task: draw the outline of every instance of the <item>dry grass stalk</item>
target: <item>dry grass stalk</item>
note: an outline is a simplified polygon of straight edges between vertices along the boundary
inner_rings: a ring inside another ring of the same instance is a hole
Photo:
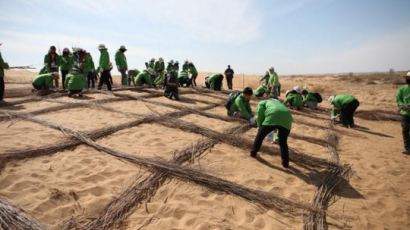
[[[9,230],[43,230],[48,229],[33,218],[28,216],[24,211],[16,207],[4,198],[0,197],[0,229]]]
[[[124,220],[127,220],[132,210],[136,209],[143,201],[151,198],[162,184],[168,178],[168,174],[164,172],[156,172],[143,181],[135,184],[131,186],[116,199],[110,202],[99,217],[85,224],[81,229],[110,229],[119,227]],[[201,140],[189,147],[177,153],[173,161],[178,164],[182,164],[185,162],[190,162],[193,158],[198,157],[207,150],[213,147],[217,142],[216,140]],[[245,132],[246,127],[240,126],[227,130],[226,133]]]
[[[312,205],[312,208],[316,210],[320,210],[320,212],[310,212],[305,219],[304,229],[307,230],[328,230],[328,225],[326,221],[326,211],[333,196],[335,191],[343,181],[346,181],[350,176],[351,170],[350,166],[346,165],[342,166],[339,162],[340,161],[339,156],[337,152],[338,138],[334,130],[333,122],[329,122],[329,127],[327,135],[327,140],[330,144],[328,146],[330,157],[330,161],[338,166],[332,166],[327,169],[326,176],[315,195]]]
[[[175,177],[186,181],[193,182],[199,185],[215,190],[242,197],[242,198],[254,203],[259,204],[267,208],[274,209],[283,214],[299,214],[303,211],[311,211],[313,209],[304,204],[294,202],[269,193],[249,188],[243,186],[202,172],[202,171],[177,164],[173,162],[167,162],[163,160],[133,156],[98,144],[88,137],[83,133],[74,130],[68,129],[56,124],[46,121],[38,119],[26,114],[21,114],[15,113],[14,115],[26,120],[28,120],[52,128],[60,130],[64,133],[74,137],[86,144],[98,150],[132,163],[142,165],[158,172],[164,172]]]
[[[244,149],[250,150],[253,143],[253,141],[247,139],[239,136],[220,133],[210,129],[198,126],[194,124],[177,119],[173,118],[167,118],[169,119],[159,121],[162,125],[173,128],[178,128],[184,131],[195,133],[205,136],[212,139]],[[293,151],[290,151],[290,160],[296,164],[301,165],[306,168],[326,168],[330,163],[323,159],[317,158]],[[278,148],[273,146],[268,148],[264,146],[261,149],[262,152],[266,152],[274,155],[278,155]]]
[[[12,160],[19,160],[27,158],[30,158],[47,155],[55,153],[71,147],[74,147],[81,144],[82,142],[76,139],[71,139],[57,144],[48,145],[34,149],[30,149],[15,151],[8,152],[0,155],[0,171],[4,167],[6,163]],[[150,115],[125,123],[118,125],[94,130],[85,134],[93,139],[97,139],[128,128],[135,127],[142,124],[154,122],[160,120],[166,119],[170,117],[181,117],[191,113],[189,110],[181,110],[183,111],[172,112],[165,114],[161,116],[154,116]],[[0,111],[4,114],[10,117],[18,117],[22,118],[29,117],[27,113],[16,112],[10,111]],[[204,110],[210,109],[216,107],[213,105],[203,107]]]
[[[190,181],[200,185],[205,186],[211,189],[239,196],[252,202],[286,213],[297,213],[302,210],[310,210],[308,206],[301,204],[267,193],[245,187],[229,181],[224,180],[202,172],[198,170],[187,167],[171,162],[166,162],[162,160],[132,156],[109,148],[98,144],[85,135],[83,133],[65,128],[47,121],[40,120],[26,115],[17,115],[21,118],[35,122],[51,128],[57,129],[80,140],[84,143],[100,151],[106,152],[111,155],[133,163],[142,165],[160,172],[164,172],[180,179]]]

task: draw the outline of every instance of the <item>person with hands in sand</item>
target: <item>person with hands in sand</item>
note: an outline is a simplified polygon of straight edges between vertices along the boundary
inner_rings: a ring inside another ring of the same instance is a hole
[[[294,108],[298,110],[302,109],[303,105],[303,98],[301,94],[302,88],[299,86],[295,86],[292,90],[288,90],[285,95],[286,98],[283,104],[291,108]]]
[[[338,117],[340,118],[340,121],[344,127],[347,127],[354,128],[355,124],[354,123],[354,114],[356,110],[359,106],[360,104],[358,100],[353,96],[351,95],[333,95],[335,96],[330,96],[328,100],[331,105],[332,105],[331,114],[331,119],[334,120]]]
[[[242,93],[238,91],[231,93],[227,100],[225,104],[227,111],[228,116],[230,116],[244,119],[250,121],[251,121],[252,116],[253,117],[251,108],[250,103],[249,103],[253,94],[253,90],[249,87],[245,87],[242,92]]]
[[[58,72],[53,72],[51,73],[41,74],[34,78],[32,84],[32,85],[34,88],[33,92],[37,91],[38,95],[42,96],[48,94],[52,92],[53,85],[53,81],[59,78],[59,76]]]
[[[404,149],[403,154],[405,154],[410,155],[410,101],[410,72],[408,72],[405,77],[406,83],[406,84],[402,86],[397,90],[396,97],[396,101],[399,108],[402,119],[401,123],[402,129],[402,134],[404,145]]]
[[[287,140],[290,133],[293,120],[292,116],[288,108],[284,105],[277,99],[269,99],[261,101],[257,106],[256,111],[256,122],[258,127],[258,131],[256,136],[254,142],[250,155],[255,158],[260,148],[265,137],[274,130],[278,130],[279,143],[281,155],[282,163],[282,167],[289,168],[289,158],[288,145]]]

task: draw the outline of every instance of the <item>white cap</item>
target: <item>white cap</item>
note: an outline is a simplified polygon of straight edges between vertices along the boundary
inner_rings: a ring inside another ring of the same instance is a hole
[[[106,48],[104,44],[99,44],[98,48],[99,50],[103,49],[107,49]]]
[[[406,76],[409,77],[410,77],[410,72],[407,72]],[[1,46],[1,42],[0,44]]]
[[[295,86],[294,85],[293,90],[300,94],[302,92],[302,88],[299,86]]]
[[[332,97],[331,95],[328,99],[329,103],[333,103],[332,102],[334,98],[333,94]]]

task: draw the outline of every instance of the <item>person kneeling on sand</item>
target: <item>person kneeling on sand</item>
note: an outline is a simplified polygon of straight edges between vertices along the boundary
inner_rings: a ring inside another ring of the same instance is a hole
[[[82,97],[82,90],[84,89],[85,85],[84,78],[84,74],[77,68],[73,68],[70,72],[66,77],[64,84],[65,88],[68,89],[69,93],[68,96],[70,97],[76,94],[78,94],[79,97]]]
[[[251,121],[252,116],[252,112],[251,108],[250,103],[249,103],[253,94],[253,90],[249,87],[245,87],[241,93],[237,91],[230,94],[225,104],[227,111],[228,116],[229,116],[246,119],[246,120]]]
[[[255,91],[255,97],[260,98],[262,97],[269,92],[268,89],[265,84],[263,84],[259,86]]]
[[[257,106],[256,111],[256,121],[259,128],[256,136],[254,142],[250,155],[255,158],[259,150],[265,137],[274,130],[278,130],[279,144],[281,153],[282,163],[282,167],[288,168],[289,164],[289,157],[287,140],[290,133],[291,128],[293,119],[289,109],[278,100],[276,99],[262,100]]]
[[[52,92],[53,85],[53,81],[59,78],[59,76],[58,72],[53,72],[51,73],[41,74],[34,78],[32,84],[34,88],[33,92],[36,91],[40,96],[48,94]]]
[[[405,154],[410,155],[410,101],[410,73],[409,71],[405,77],[406,81],[406,85],[401,86],[397,91],[396,96],[396,101],[398,106],[400,110],[400,114],[402,115],[402,119],[401,123],[402,129],[402,134],[404,145],[405,151],[404,149],[403,154]]]
[[[354,128],[355,124],[354,123],[354,114],[356,110],[359,106],[360,104],[358,100],[353,96],[349,95],[333,95],[335,96],[330,96],[328,100],[332,106],[331,113],[331,119],[334,120],[338,117],[340,117],[340,120],[343,126],[346,127]]]
[[[133,79],[135,79],[135,83],[137,86],[141,86],[146,85],[149,87],[153,87],[153,85],[152,76],[155,75],[155,71],[153,69],[149,68],[144,70],[140,73]]]
[[[305,89],[301,93],[303,97],[303,105],[311,109],[317,109],[318,105],[318,103],[320,103],[322,102],[322,98],[320,94],[319,93],[311,92],[310,92]]]
[[[299,86],[295,86],[292,90],[288,90],[285,95],[286,98],[283,104],[289,107],[294,108],[298,110],[302,109],[303,105],[303,98],[301,94],[300,94],[302,90]]]
[[[221,91],[222,87],[223,78],[224,78],[222,74],[213,74],[205,78],[205,82],[206,88],[211,89],[217,91]]]

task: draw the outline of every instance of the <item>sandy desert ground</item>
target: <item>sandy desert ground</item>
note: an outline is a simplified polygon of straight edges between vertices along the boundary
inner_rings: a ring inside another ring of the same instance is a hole
[[[83,99],[70,98],[57,94],[40,98],[31,94],[30,83],[35,74],[27,71],[6,71],[6,100],[11,104],[0,107],[0,200],[7,200],[31,220],[49,229],[283,229],[317,229],[321,224],[308,221],[310,216],[318,216],[317,221],[324,220],[328,229],[410,229],[410,179],[409,156],[402,154],[401,128],[395,102],[395,92],[403,80],[399,75],[371,74],[304,76],[281,76],[282,93],[296,84],[320,92],[325,98],[318,111],[292,111],[294,123],[289,140],[292,160],[290,169],[281,168],[278,147],[266,141],[258,159],[249,158],[249,148],[256,134],[256,128],[232,130],[245,125],[240,121],[229,119],[223,106],[227,94],[181,88],[182,101],[176,102],[160,96],[161,90],[139,90],[125,89],[114,91],[113,95],[95,91],[86,93]],[[347,129],[337,126],[330,129],[327,96],[344,93],[355,95],[361,103],[356,119],[357,129]],[[234,78],[234,87],[239,90],[244,86],[257,87],[259,76],[239,75]],[[337,152],[341,162],[336,166],[330,162],[329,136],[333,132],[339,137]],[[327,199],[315,202],[314,198],[319,196],[320,189],[329,189],[329,183],[338,182]],[[350,173],[332,175],[332,169],[350,168]],[[75,135],[88,136],[90,142],[79,141]],[[202,85],[205,74],[201,74],[197,82]],[[258,100],[251,101],[254,111]],[[0,204],[0,218],[5,213]],[[113,77],[117,85],[120,77]],[[265,199],[254,198],[263,194]]]

